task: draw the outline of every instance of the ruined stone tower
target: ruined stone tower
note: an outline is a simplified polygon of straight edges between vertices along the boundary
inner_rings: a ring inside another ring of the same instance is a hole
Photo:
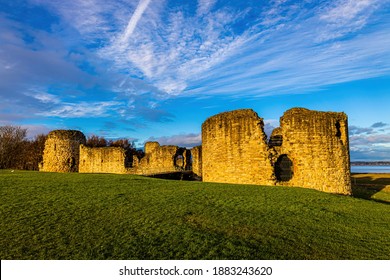
[[[281,142],[280,149],[278,152],[278,157],[275,162],[276,170],[283,174],[283,167],[281,162],[283,156],[286,162],[288,158],[292,163],[292,167],[293,173],[291,179],[276,178],[279,185],[284,185],[299,186],[308,188],[312,188],[326,192],[345,194],[351,194],[349,145],[347,115],[345,113],[327,112],[323,112],[313,111],[301,108],[294,108],[285,112],[280,120]]]
[[[42,167],[39,171],[56,172],[78,172],[79,166],[79,162],[80,144],[85,144],[86,139],[83,133],[79,131],[73,130],[54,130],[49,133],[46,140],[45,145],[43,156],[43,163]]]
[[[269,185],[274,184],[273,175],[273,168],[270,162],[266,135],[263,130],[263,120],[252,110],[246,109],[222,113],[209,118],[202,124],[202,177],[204,182],[220,182],[246,184],[260,184]]]
[[[343,113],[323,112],[313,111],[301,108],[294,108],[287,111],[280,120],[280,127],[275,129],[268,142],[263,129],[263,121],[254,111],[246,109],[218,114],[206,120],[202,126],[202,171],[203,181],[210,182],[218,182],[252,184],[293,186],[311,188],[332,193],[351,194],[347,116]]]

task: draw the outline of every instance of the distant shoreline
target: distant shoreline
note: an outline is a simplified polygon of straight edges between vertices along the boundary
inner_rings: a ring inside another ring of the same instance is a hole
[[[369,162],[363,161],[353,161],[352,163],[351,161],[351,166],[390,166],[390,161],[373,161]]]

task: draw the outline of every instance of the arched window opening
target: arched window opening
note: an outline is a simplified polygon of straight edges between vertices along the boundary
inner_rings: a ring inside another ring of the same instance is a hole
[[[274,168],[276,179],[281,182],[286,182],[291,180],[293,176],[293,162],[289,159],[287,155],[281,155],[276,162]]]
[[[174,165],[177,167],[182,168],[184,167],[184,156],[181,154],[177,155],[176,154],[175,161]]]
[[[188,161],[188,158],[186,153],[186,149],[184,148],[179,148],[176,152],[176,153],[173,157],[173,161],[174,167],[178,170],[184,170],[186,165],[186,161]]]

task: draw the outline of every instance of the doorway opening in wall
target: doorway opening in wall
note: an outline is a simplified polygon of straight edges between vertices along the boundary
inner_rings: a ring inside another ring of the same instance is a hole
[[[277,180],[283,182],[285,182],[291,180],[293,176],[293,163],[287,155],[283,154],[278,159],[275,164],[274,169],[275,175]]]

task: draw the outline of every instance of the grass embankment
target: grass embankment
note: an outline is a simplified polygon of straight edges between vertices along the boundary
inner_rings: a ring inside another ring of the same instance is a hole
[[[357,198],[328,194],[309,189],[220,184],[165,180],[126,175],[92,174],[67,174],[0,171],[0,259],[390,259],[390,209],[388,204]]]
[[[353,174],[351,179],[352,181],[352,185],[353,195],[356,197],[373,200],[379,202],[386,202],[390,204],[390,174]]]

